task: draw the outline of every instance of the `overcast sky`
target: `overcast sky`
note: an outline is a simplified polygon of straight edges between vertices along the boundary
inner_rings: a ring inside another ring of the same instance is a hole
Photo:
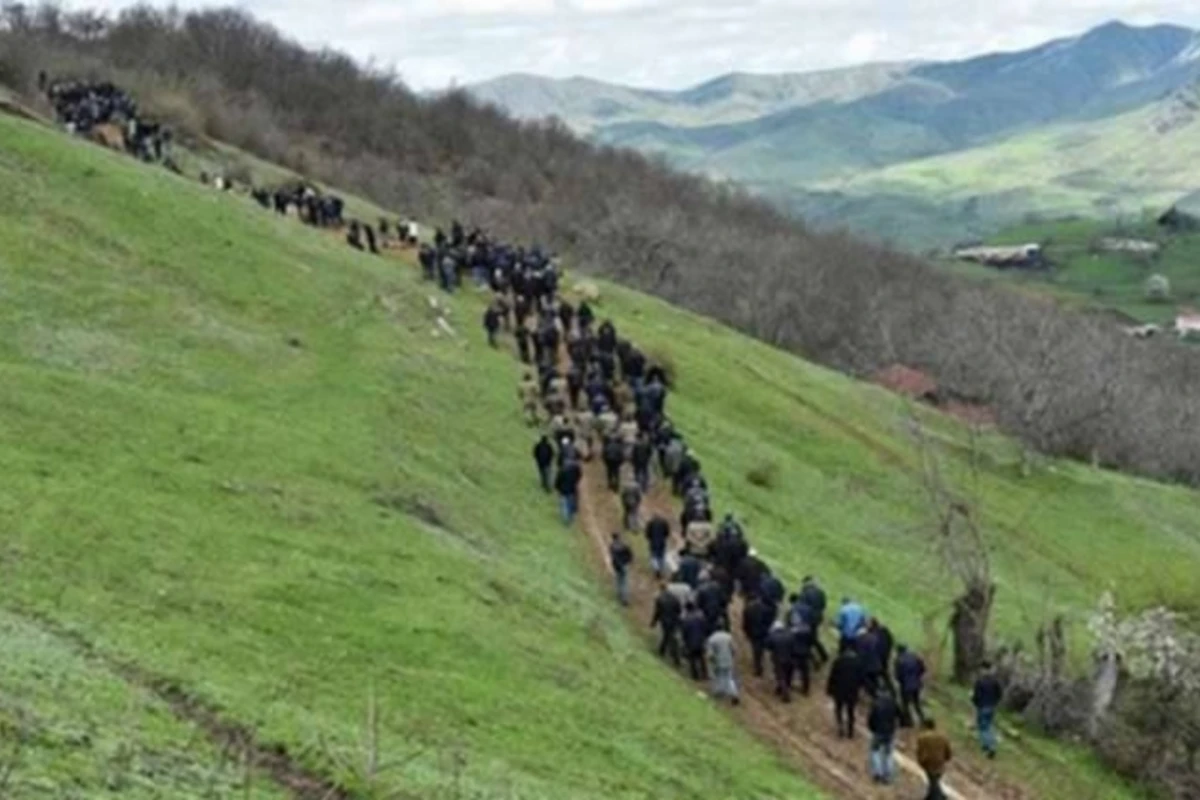
[[[410,85],[423,90],[473,82],[511,72],[528,72],[558,77],[579,75],[655,88],[681,88],[730,71],[800,71],[882,60],[955,58],[1000,49],[1017,49],[1081,31],[1112,18],[1134,23],[1171,22],[1200,28],[1200,0],[240,0],[240,5],[309,45],[330,45],[362,59],[395,66]],[[72,0],[71,5],[120,7],[120,0]],[[180,0],[183,7],[201,4]]]

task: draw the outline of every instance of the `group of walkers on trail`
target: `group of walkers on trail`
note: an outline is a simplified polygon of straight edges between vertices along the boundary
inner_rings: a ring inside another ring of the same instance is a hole
[[[68,132],[87,137],[94,136],[102,126],[111,126],[113,140],[105,143],[124,149],[128,154],[147,162],[161,162],[173,168],[169,151],[173,136],[168,126],[140,115],[137,103],[128,92],[108,81],[90,82],[71,79],[51,79],[44,71],[38,74],[39,87],[54,110],[56,119]]]
[[[449,237],[441,235],[419,254],[425,278],[453,293],[469,275],[479,289],[491,294],[482,322],[490,346],[498,347],[501,332],[511,332],[522,371],[516,393],[527,423],[542,428],[531,452],[542,491],[556,495],[563,522],[571,526],[579,511],[586,462],[603,464],[605,487],[621,505],[621,530],[612,532],[607,554],[618,602],[628,606],[635,553],[627,536],[645,536],[649,566],[659,584],[649,624],[659,630],[658,654],[697,681],[708,681],[714,698],[739,705],[738,639],[733,636],[735,600],[740,599],[740,624],[755,678],[764,677],[769,662],[775,693],[781,702],[790,703],[796,690],[808,697],[816,673],[828,668],[823,688],[832,701],[838,737],[854,739],[859,701],[868,698],[869,761],[872,778],[881,785],[893,782],[896,772],[894,753],[899,728],[920,726],[916,757],[928,776],[928,799],[944,798],[940,780],[952,756],[951,744],[925,710],[922,700],[927,666],[918,653],[897,642],[888,627],[851,596],[830,611],[826,591],[811,575],[792,594],[751,544],[742,524],[733,513],[715,519],[709,485],[695,450],[665,412],[671,383],[665,370],[607,320],[600,320],[586,298],[575,304],[557,291],[562,278],[556,262],[536,246],[528,249],[496,243],[477,229],[468,233],[456,222]],[[672,554],[672,519],[643,508],[654,484],[660,480],[682,506],[677,522],[684,544]],[[995,754],[993,723],[1000,685],[991,678],[979,691],[981,738],[988,753]],[[837,634],[836,650],[831,655],[821,639],[826,628]]]

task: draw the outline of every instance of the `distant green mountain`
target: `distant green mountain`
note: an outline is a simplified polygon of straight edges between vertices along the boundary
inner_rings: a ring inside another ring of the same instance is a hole
[[[944,63],[874,65],[808,75],[753,76],[729,75],[681,92],[635,90],[579,79],[567,82],[513,75],[471,89],[478,97],[524,117],[556,116],[598,141],[663,155],[677,165],[719,179],[739,182],[825,225],[844,225],[864,233],[922,246],[992,229],[1028,213],[1054,213],[1062,201],[1075,213],[1102,213],[1175,195],[1193,173],[1174,150],[1156,167],[1147,141],[1190,150],[1188,120],[1172,128],[1169,119],[1181,109],[1179,92],[1200,81],[1200,33],[1178,26],[1132,27],[1115,21],[1073,38],[1056,40],[1029,50]],[[1119,157],[1128,147],[1137,151],[1136,164],[1152,167],[1142,173]],[[1159,118],[1168,119],[1166,133],[1159,130]]]

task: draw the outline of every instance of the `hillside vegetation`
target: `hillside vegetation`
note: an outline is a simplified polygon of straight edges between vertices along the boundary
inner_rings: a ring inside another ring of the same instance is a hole
[[[408,263],[357,256],[340,242],[234,199],[17,121],[0,117],[0,175],[21,189],[0,207],[0,262],[8,289],[3,318],[7,435],[3,575],[4,637],[63,655],[69,680],[110,687],[115,701],[81,709],[21,692],[23,729],[60,732],[26,739],[18,786],[49,792],[63,780],[98,788],[109,739],[62,746],[63,730],[124,731],[119,757],[152,762],[127,774],[169,774],[180,796],[204,796],[200,779],[240,786],[239,755],[207,751],[193,730],[181,756],[164,760],[184,735],[155,700],[105,664],[132,662],[288,748],[300,762],[364,790],[369,753],[404,766],[376,777],[376,788],[447,797],[700,797],[719,784],[730,797],[808,796],[804,783],[661,669],[586,573],[582,540],[560,528],[549,502],[540,503],[513,394],[515,366],[474,334],[479,301],[462,297],[452,304],[461,337],[434,337],[424,292]],[[791,584],[814,572],[835,592],[853,592],[932,656],[953,589],[930,554],[905,403],[648,298],[605,286],[603,306],[632,337],[673,358],[681,381],[672,412],[698,443],[717,496],[747,521],[755,541]],[[1021,449],[998,437],[983,441],[980,490],[999,580],[997,634],[1024,638],[1053,613],[1076,620],[1114,583],[1127,607],[1200,608],[1194,576],[1200,560],[1192,493],[1056,461],[1023,473]],[[1024,736],[1003,765],[1048,797],[1067,775],[1083,799],[1136,796],[1074,752]],[[956,479],[965,479],[969,437],[957,422],[919,410]],[[30,684],[19,660],[0,683],[6,698]],[[757,487],[746,476],[766,463],[776,481]],[[363,723],[370,707],[380,717],[377,740]],[[962,701],[942,693],[938,702],[956,715]]]
[[[182,139],[207,135],[317,179],[331,181],[423,221],[454,217],[559,251],[584,269],[725,322],[745,333],[851,374],[869,375],[898,363],[928,371],[945,389],[991,408],[1002,427],[1034,449],[1189,484],[1200,484],[1200,428],[1194,425],[1200,378],[1193,350],[1166,346],[1153,355],[1108,326],[1073,315],[1039,299],[955,279],[911,258],[837,234],[821,234],[738,191],[680,174],[634,153],[589,145],[556,124],[517,123],[459,93],[433,99],[416,97],[392,75],[361,68],[341,53],[312,52],[236,9],[183,12],[133,8],[114,18],[9,7],[0,18],[0,71],[29,96],[39,73],[107,75],[135,92],[147,109],[178,125]],[[1155,81],[1198,63],[1183,46],[1188,38],[1175,29],[1130,32],[1118,26],[1064,46],[1050,62],[1077,70],[1114,40],[1167,39],[1133,57],[1151,76],[1119,94],[1146,92]],[[964,76],[942,78],[1008,88],[1004,63],[983,59]],[[1044,65],[1027,54],[1015,62],[1029,66],[1019,87],[1045,76]]]
[[[379,767],[370,796],[535,798],[696,797],[720,785],[728,797],[815,796],[800,779],[659,667],[590,580],[573,535],[535,498],[526,431],[514,407],[514,365],[469,338],[436,337],[415,269],[405,262],[358,257],[341,242],[239,200],[26,123],[0,117],[0,178],[9,188],[0,204],[0,263],[5,289],[0,311],[5,486],[0,541],[0,632],[7,655],[0,673],[0,739],[20,753],[9,787],[19,797],[97,796],[138,780],[125,796],[152,796],[147,781],[177,797],[209,797],[211,786],[241,786],[243,751],[207,747],[203,729],[174,722],[150,690],[132,684],[115,663],[129,663],[290,751],[296,760],[366,795],[372,756]],[[474,309],[460,324],[474,334]],[[277,794],[257,779],[261,797]],[[662,734],[686,729],[686,740]]]

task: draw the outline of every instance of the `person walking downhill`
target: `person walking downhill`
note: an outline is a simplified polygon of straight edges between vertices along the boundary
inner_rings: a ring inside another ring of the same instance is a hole
[[[791,690],[794,677],[796,648],[794,632],[781,621],[776,621],[772,625],[767,638],[766,647],[770,654],[775,682],[775,693],[783,703],[791,703]]]
[[[735,649],[733,637],[729,634],[727,625],[723,621],[708,639],[705,650],[711,677],[711,690],[716,700],[727,699],[734,705],[738,705],[740,701],[735,672]]]
[[[744,605],[742,618],[743,632],[751,647],[752,652],[753,670],[754,677],[761,677],[763,673],[763,657],[768,645],[768,637],[771,633],[775,619],[775,610],[760,597],[756,595]]]
[[[808,576],[803,579],[800,597],[811,610],[812,614],[811,624],[813,639],[813,650],[815,666],[819,669],[830,660],[830,655],[824,646],[820,638],[821,628],[824,623],[827,606],[827,597],[825,592],[814,577]]]
[[[694,603],[689,602],[685,607],[685,612],[681,622],[681,634],[691,677],[695,681],[705,680],[708,674],[705,661],[705,648],[708,637],[708,625],[704,614],[698,609]]]
[[[609,550],[610,556],[610,562],[613,570],[617,597],[620,603],[625,606],[629,606],[629,568],[634,558],[632,550],[623,540],[620,533],[613,532]]]
[[[671,531],[669,521],[660,515],[655,515],[648,523],[645,529],[645,533],[649,547],[650,563],[656,578],[662,578],[666,573],[666,553]]]
[[[898,648],[894,672],[899,692],[902,724],[907,727],[922,723],[925,717],[921,699],[926,665],[922,659],[902,644]]]
[[[560,509],[564,523],[568,526],[572,524],[578,511],[578,497],[579,487],[582,480],[582,469],[578,462],[568,462],[559,468],[555,482],[555,486],[560,498]]]
[[[673,592],[665,581],[661,581],[659,593],[655,601],[654,614],[650,624],[651,628],[658,626],[662,632],[657,654],[662,658],[669,656],[677,669],[681,663],[679,631],[683,610],[683,606],[678,596]]]
[[[548,436],[543,435],[535,445],[532,452],[538,471],[543,490],[547,493],[552,492],[552,468],[555,456],[555,450]]]
[[[890,692],[885,688],[880,688],[876,694],[868,718],[868,728],[871,734],[870,755],[870,769],[873,780],[877,783],[885,785],[893,783],[895,771],[894,757],[895,739],[899,721],[899,712],[897,705]]]
[[[832,664],[827,682],[827,693],[834,702],[835,708],[835,716],[839,738],[855,739],[855,717],[858,700],[863,687],[863,678],[860,662],[853,642],[844,642],[839,654]]]
[[[972,695],[972,702],[976,711],[976,724],[981,748],[988,758],[994,759],[997,754],[998,745],[995,727],[996,715],[1003,696],[1003,688],[990,663],[985,662],[982,667],[983,672],[975,683]]]
[[[917,762],[925,773],[928,783],[928,790],[924,800],[946,800],[946,796],[941,784],[946,765],[952,760],[952,748],[946,736],[938,731],[934,718],[926,718],[922,725],[922,733],[918,736],[917,749]]]
[[[620,496],[623,513],[624,526],[626,531],[636,531],[640,529],[639,510],[643,495],[642,490],[636,482],[629,480],[625,484],[621,491]]]

